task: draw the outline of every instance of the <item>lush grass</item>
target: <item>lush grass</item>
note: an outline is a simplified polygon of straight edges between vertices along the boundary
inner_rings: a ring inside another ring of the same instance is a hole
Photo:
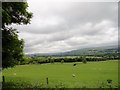
[[[99,62],[87,62],[87,64],[84,64],[78,61],[76,66],[73,66],[73,63],[62,63],[64,64],[59,63],[49,64],[25,65],[21,65],[14,67],[16,68],[11,68],[5,69],[3,70],[3,74],[5,77],[6,82],[25,83],[29,83],[33,85],[33,86],[48,87],[65,87],[74,88],[87,87],[91,88],[90,87],[94,88],[95,87],[108,87],[108,85],[107,80],[110,79],[112,80],[112,87],[117,87],[118,85],[118,61],[103,61]],[[47,86],[46,83],[46,78],[47,76],[49,80],[49,84]],[[72,74],[75,74],[75,77],[72,76]]]

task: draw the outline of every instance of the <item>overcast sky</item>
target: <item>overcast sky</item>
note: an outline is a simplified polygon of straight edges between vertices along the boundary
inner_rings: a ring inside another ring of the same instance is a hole
[[[31,20],[31,24],[22,26],[18,25],[20,26],[12,25],[19,30],[19,38],[23,38],[25,42],[25,45],[24,52],[28,54],[35,53],[46,53],[63,52],[76,49],[87,47],[106,45],[117,44],[118,40],[118,30],[117,23],[118,17],[117,10],[118,12],[117,2],[75,2],[71,1],[67,2],[58,2],[52,1],[46,2],[42,2],[38,0],[35,3],[34,0],[30,0],[28,1],[29,7],[29,12],[30,10],[33,14],[33,18]]]

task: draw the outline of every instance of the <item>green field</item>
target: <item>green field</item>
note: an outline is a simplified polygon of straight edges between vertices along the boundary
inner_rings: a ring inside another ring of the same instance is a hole
[[[5,81],[8,82],[23,83],[23,82],[27,83],[31,83],[34,86],[40,86],[41,88],[46,87],[59,87],[76,88],[87,87],[91,88],[100,87],[109,87],[109,85],[107,82],[108,79],[111,79],[112,81],[112,87],[118,87],[118,61],[116,60],[112,61],[108,60],[110,61],[91,62],[87,62],[87,64],[83,64],[82,62],[77,62],[77,65],[75,66],[73,66],[73,63],[62,63],[64,64],[59,63],[49,64],[41,64],[23,65],[19,65],[14,68],[12,68],[4,69],[2,74],[5,76]],[[46,77],[48,77],[48,86],[46,83]],[[74,73],[75,77],[73,77],[73,75]]]

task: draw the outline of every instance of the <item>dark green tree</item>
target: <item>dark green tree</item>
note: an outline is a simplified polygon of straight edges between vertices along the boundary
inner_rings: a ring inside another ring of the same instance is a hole
[[[61,60],[61,64],[65,63],[64,62],[64,60]]]
[[[18,37],[17,30],[11,27],[8,27],[8,25],[10,25],[14,23],[15,24],[26,24],[30,23],[30,19],[32,18],[32,13],[28,12],[27,9],[28,5],[27,2],[3,2],[2,5],[2,30],[1,28],[2,32],[2,66],[3,68],[12,67],[16,65],[21,59],[22,61],[23,56],[23,52],[24,42],[22,38],[21,41]]]
[[[27,9],[28,5],[27,2],[3,2],[2,5],[2,28],[5,28],[7,24],[8,25],[9,25],[13,23],[18,24],[26,24],[30,23],[30,19],[32,18],[32,13],[28,12]]]
[[[87,62],[86,57],[82,57],[82,61],[85,65]]]

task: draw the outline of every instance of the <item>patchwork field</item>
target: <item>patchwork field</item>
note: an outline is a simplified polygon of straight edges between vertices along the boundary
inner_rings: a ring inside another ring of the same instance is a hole
[[[108,60],[110,61],[91,62],[87,62],[87,64],[83,64],[82,62],[77,62],[76,64],[78,65],[74,66],[72,65],[75,63],[66,63],[60,64],[62,63],[46,64],[41,64],[23,65],[19,65],[13,68],[4,69],[2,74],[5,76],[5,82],[23,83],[30,83],[33,87],[36,86],[43,88],[46,87],[53,87],[51,88],[58,87],[75,88],[90,87],[88,88],[103,87],[118,87],[118,61],[116,60],[112,61]],[[112,80],[109,84],[107,80]],[[46,79],[46,78],[48,77],[48,83]]]

